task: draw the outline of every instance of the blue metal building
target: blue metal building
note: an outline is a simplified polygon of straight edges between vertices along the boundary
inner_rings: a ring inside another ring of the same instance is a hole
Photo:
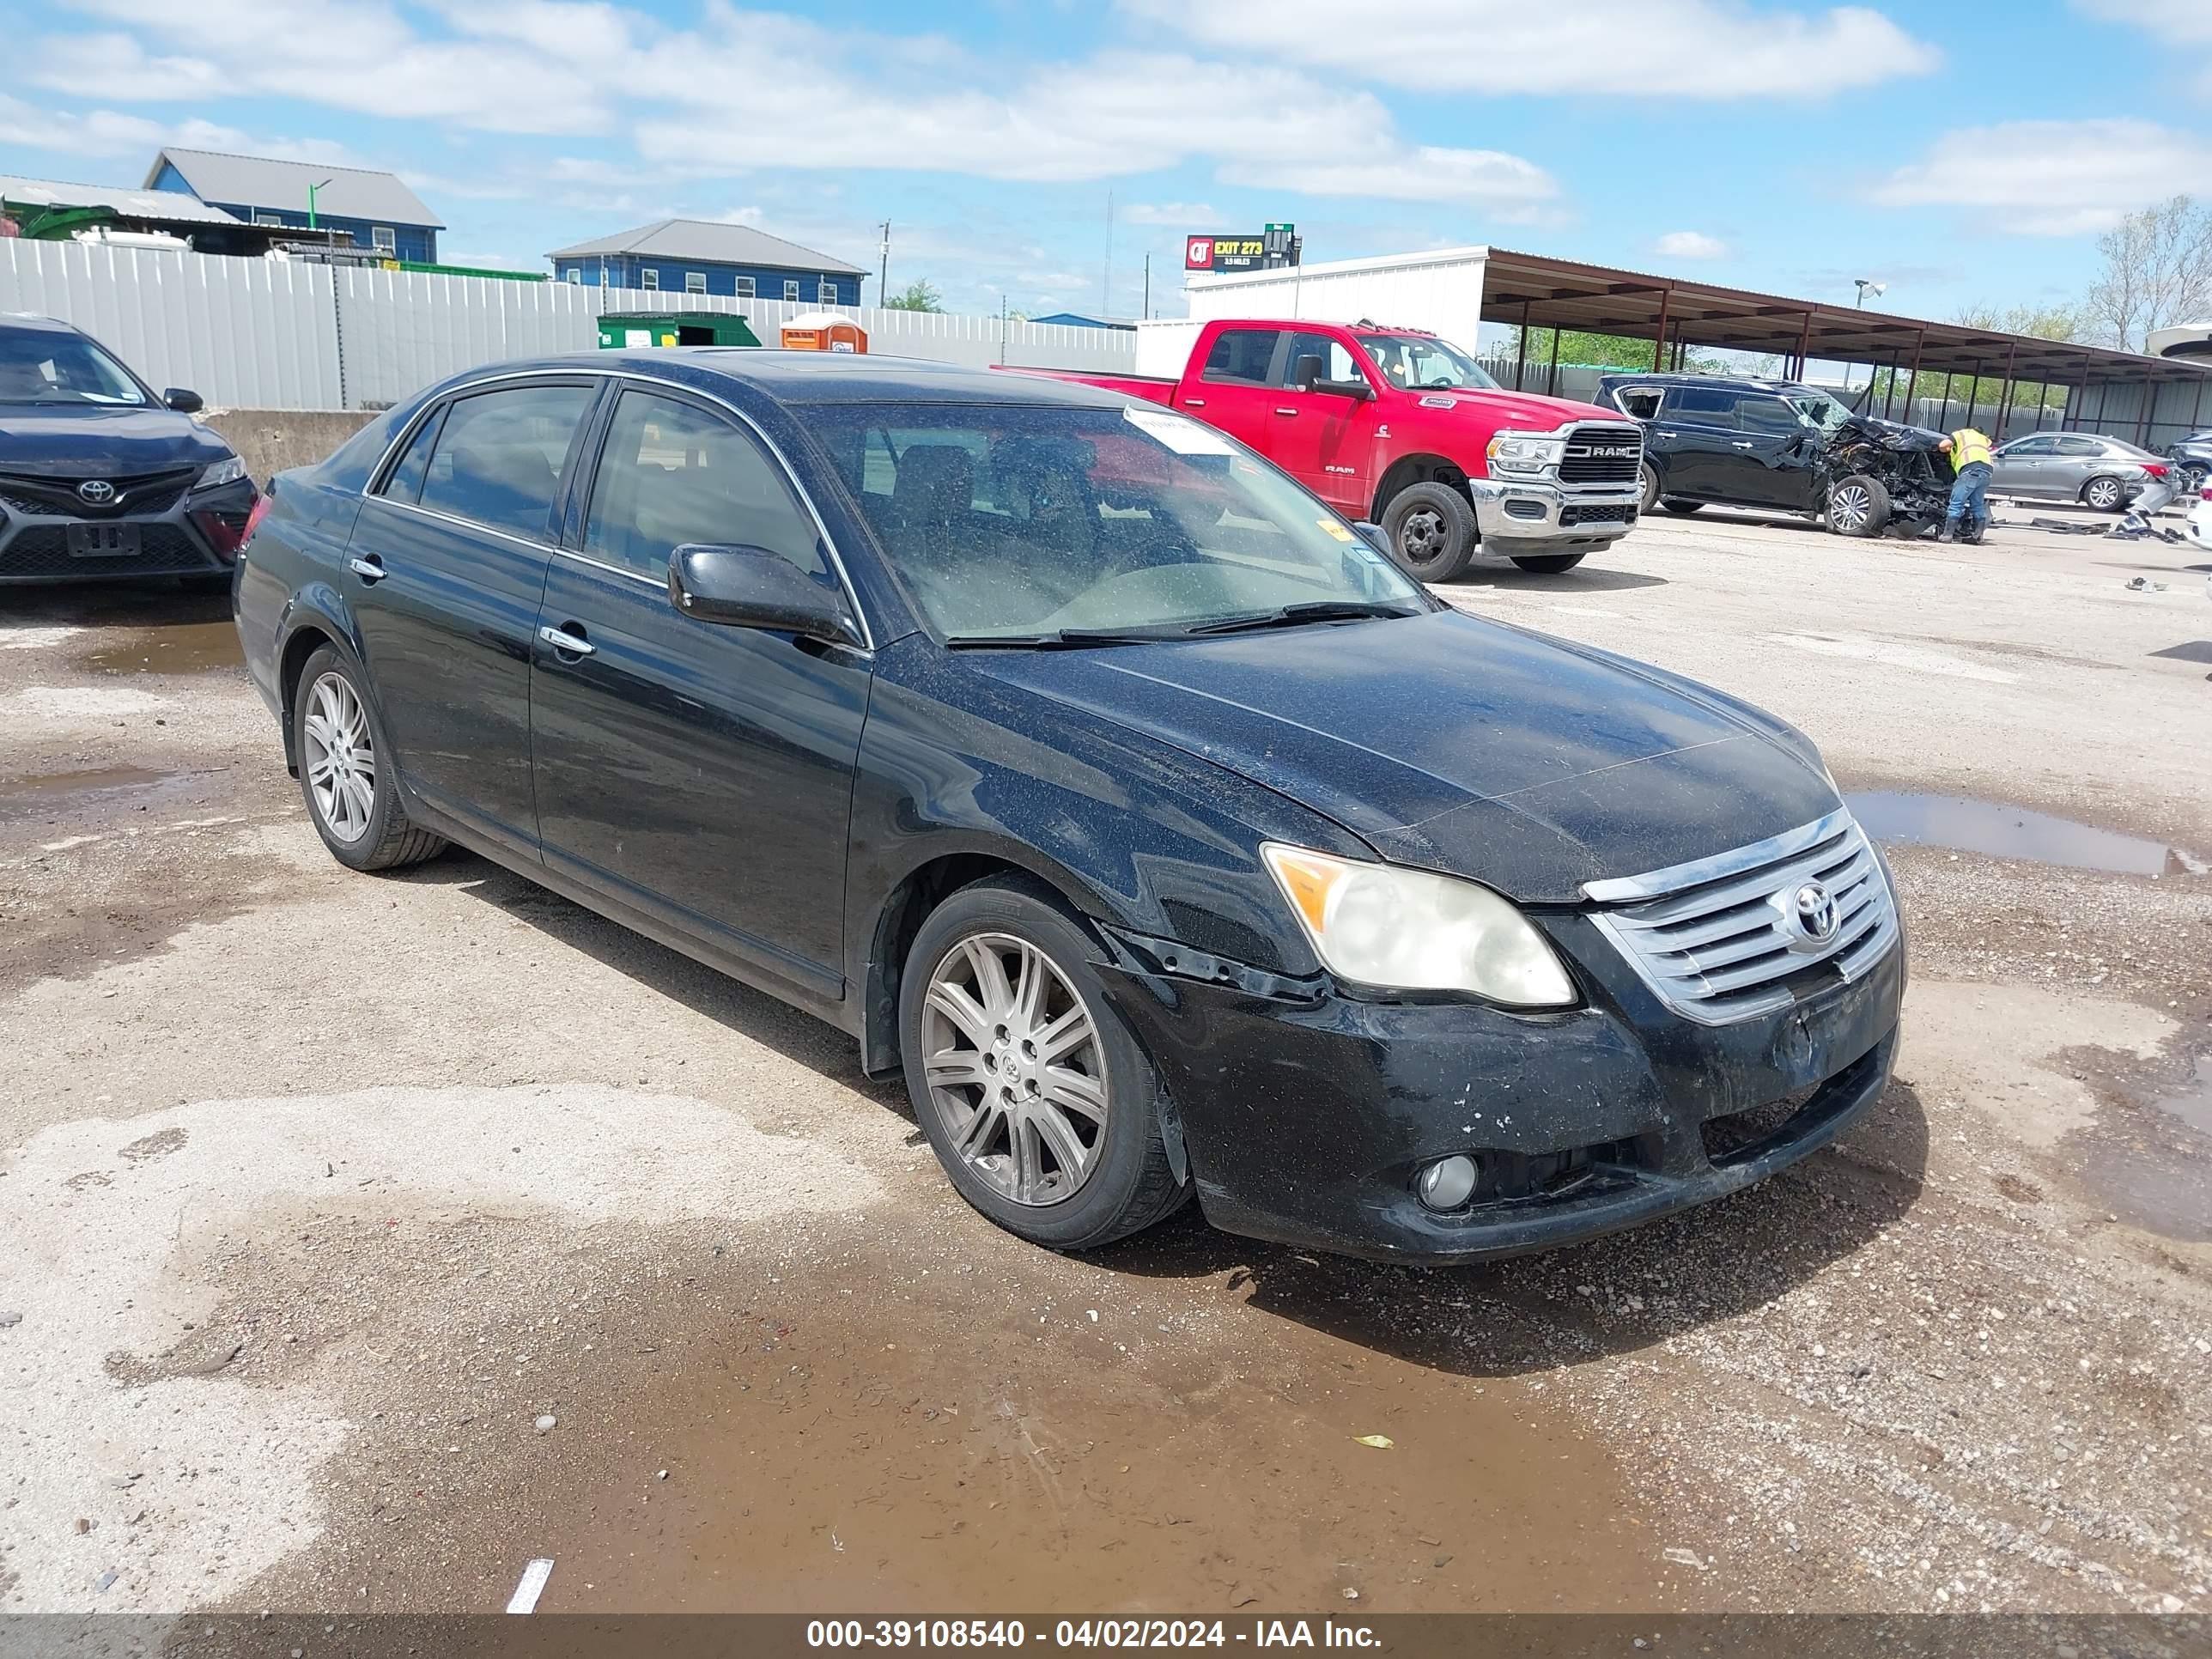
[[[161,150],[146,176],[145,189],[185,193],[252,225],[309,229],[312,186],[314,229],[346,234],[358,247],[384,250],[392,259],[423,263],[437,261],[437,235],[445,227],[412,191],[390,173],[172,148]]]
[[[857,307],[866,272],[861,268],[745,225],[682,219],[668,219],[550,253],[556,281],[580,284]]]

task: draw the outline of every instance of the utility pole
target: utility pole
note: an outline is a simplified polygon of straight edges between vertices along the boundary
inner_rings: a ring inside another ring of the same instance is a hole
[[[881,264],[879,272],[878,307],[888,306],[888,261],[890,245],[890,222],[885,220],[881,226]]]
[[[1140,317],[1150,317],[1149,287],[1150,255],[1148,251],[1144,257],[1143,301],[1140,309]]]
[[[1106,236],[1103,282],[1102,287],[1102,318],[1110,313],[1110,297],[1114,217],[1114,193],[1110,188],[1107,198]]]

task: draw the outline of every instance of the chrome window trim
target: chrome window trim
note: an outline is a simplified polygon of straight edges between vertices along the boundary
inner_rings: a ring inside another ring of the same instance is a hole
[[[381,495],[369,496],[391,508],[414,514],[460,528],[492,535],[541,553],[551,554],[560,550],[549,544],[518,533],[454,514]]]
[[[773,458],[815,526],[863,638],[860,649],[872,655],[877,648],[872,622],[861,603],[842,554],[816,504],[784,452],[748,412],[712,392],[629,369],[592,366],[571,369],[538,368],[513,371],[463,383],[429,400],[389,443],[371,474],[362,495],[470,528],[476,528],[556,554],[567,550],[380,495],[378,490],[395,455],[428,414],[459,397],[509,381],[575,379],[627,381],[699,398],[738,418]]]
[[[663,592],[666,590],[666,580],[594,558],[576,550],[561,548],[554,550],[555,556],[615,575],[623,577]]]
[[[1596,903],[1608,904],[1662,896],[1754,869],[1813,847],[1837,835],[1853,821],[1847,807],[1840,806],[1820,819],[1755,842],[1709,857],[1632,876],[1584,883],[1580,889],[1584,897]]]

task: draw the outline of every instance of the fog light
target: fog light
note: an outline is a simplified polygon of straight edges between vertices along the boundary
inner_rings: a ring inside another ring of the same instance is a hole
[[[1438,1160],[1422,1170],[1416,1182],[1417,1196],[1426,1208],[1440,1212],[1454,1210],[1464,1205],[1474,1193],[1479,1175],[1475,1159],[1465,1155],[1456,1155]]]

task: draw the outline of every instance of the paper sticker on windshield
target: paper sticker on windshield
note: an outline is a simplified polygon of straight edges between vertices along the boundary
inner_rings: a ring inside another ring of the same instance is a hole
[[[1316,520],[1318,526],[1327,534],[1340,542],[1348,544],[1354,541],[1354,536],[1340,524],[1330,519],[1324,518]]]
[[[1419,398],[1419,405],[1423,408],[1436,409],[1452,409],[1456,407],[1458,399],[1450,397],[1427,395]]]
[[[1224,437],[1198,422],[1159,410],[1125,409],[1125,420],[1176,453],[1187,456],[1229,456],[1234,453]]]

